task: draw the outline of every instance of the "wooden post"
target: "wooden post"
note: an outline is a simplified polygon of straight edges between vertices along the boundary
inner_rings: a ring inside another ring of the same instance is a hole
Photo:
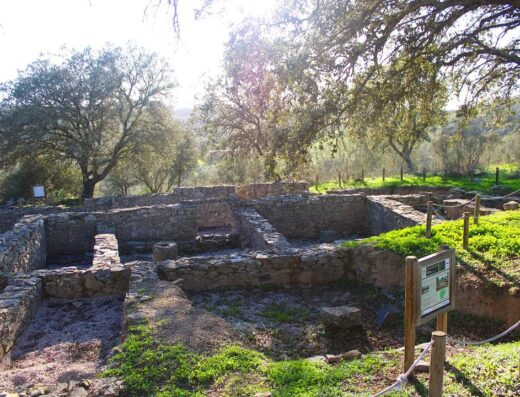
[[[400,180],[403,181],[403,168],[401,165],[400,172]]]
[[[431,352],[430,367],[429,388],[428,397],[442,397],[443,391],[443,380],[445,357],[446,337],[446,333],[439,331],[434,331],[432,334],[432,339],[433,343]]]
[[[437,315],[436,324],[436,329],[437,331],[441,331],[447,334],[448,320],[448,312],[444,312]]]
[[[338,175],[338,184],[341,190],[343,188],[342,184],[341,173],[339,170]]]
[[[410,368],[414,361],[415,357],[415,347],[416,337],[414,319],[414,267],[417,266],[418,261],[417,257],[411,256],[406,257],[405,280],[405,312],[404,319],[405,333],[404,346],[405,350],[404,365],[404,373]]]
[[[430,238],[431,236],[432,216],[433,210],[433,203],[432,201],[428,201],[427,206],[427,210],[426,229],[425,236],[426,238]]]
[[[479,224],[480,209],[481,199],[480,194],[477,194],[476,197],[474,213],[474,224],[477,225]]]
[[[463,237],[463,247],[466,251],[468,249],[469,231],[469,212],[464,212],[464,218]]]
[[[316,174],[315,179],[315,187],[316,191],[319,191],[318,187],[319,185],[319,176],[320,175]]]
[[[382,177],[383,183],[385,180],[385,168],[383,168]]]
[[[432,201],[433,203],[433,192],[428,192],[428,201]]]
[[[447,169],[445,169],[444,172],[444,182],[447,183]]]
[[[362,169],[361,172],[361,182],[364,182],[364,169]]]
[[[423,166],[423,181],[425,181],[426,177],[426,170]]]
[[[499,167],[497,167],[496,170],[496,183],[494,184],[499,185]]]

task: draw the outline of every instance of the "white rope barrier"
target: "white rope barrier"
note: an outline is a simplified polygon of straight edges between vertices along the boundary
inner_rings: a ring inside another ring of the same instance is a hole
[[[490,338],[485,339],[481,341],[470,341],[458,340],[453,338],[447,337],[447,341],[453,344],[464,346],[473,346],[480,345],[492,342],[505,336],[513,331],[517,328],[520,327],[520,321],[517,322],[517,323],[513,325],[508,329],[500,334]]]
[[[432,208],[436,215],[438,217],[442,220],[446,221],[447,219],[441,215],[439,213],[435,208],[436,207],[432,207]]]
[[[379,397],[384,395],[394,390],[400,391],[403,386],[408,382],[408,378],[412,373],[415,368],[419,363],[426,355],[433,345],[433,341],[430,341],[425,347],[423,351],[406,372],[398,376],[396,381],[391,385],[379,392],[370,397]],[[520,327],[520,321],[519,321],[503,332],[497,335],[490,338],[485,339],[481,341],[465,341],[457,340],[451,337],[447,337],[447,341],[452,344],[460,345],[465,346],[473,346],[480,345],[492,342],[501,338],[514,331],[515,329]]]
[[[382,396],[387,393],[393,390],[401,390],[402,386],[408,382],[408,378],[415,368],[419,363],[426,355],[432,346],[434,341],[430,341],[425,347],[423,351],[410,367],[404,374],[400,374],[397,379],[395,383],[381,391],[371,396],[372,397],[377,397]]]

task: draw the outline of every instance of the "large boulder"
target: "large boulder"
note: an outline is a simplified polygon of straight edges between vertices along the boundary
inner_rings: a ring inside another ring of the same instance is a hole
[[[323,323],[327,326],[333,328],[348,328],[357,327],[362,325],[362,318],[361,311],[359,308],[348,306],[338,306],[336,307],[327,307],[321,308],[320,313],[320,318]]]

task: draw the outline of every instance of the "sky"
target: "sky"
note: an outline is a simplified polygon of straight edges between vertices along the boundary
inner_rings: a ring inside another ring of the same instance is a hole
[[[122,45],[131,41],[163,56],[171,63],[178,86],[173,92],[173,104],[176,109],[193,107],[204,91],[205,82],[218,75],[223,55],[224,45],[233,26],[246,16],[262,16],[273,8],[276,0],[219,0],[225,7],[223,12],[216,12],[196,21],[193,10],[200,1],[194,0],[180,0],[180,40],[175,40],[171,17],[166,7],[153,8],[154,0],[0,0],[0,83],[15,78],[18,70],[23,69],[41,54],[57,54],[64,47],[71,49],[80,49],[87,46],[99,48],[109,42],[116,45]]]

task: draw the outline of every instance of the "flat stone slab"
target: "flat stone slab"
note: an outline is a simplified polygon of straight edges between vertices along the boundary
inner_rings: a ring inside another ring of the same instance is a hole
[[[504,210],[506,211],[510,211],[517,210],[519,207],[519,203],[515,201],[509,201],[503,205]]]
[[[362,325],[362,321],[361,310],[358,308],[350,306],[338,306],[336,307],[325,307],[320,309],[320,320],[327,326],[337,328],[350,328],[360,326]]]

